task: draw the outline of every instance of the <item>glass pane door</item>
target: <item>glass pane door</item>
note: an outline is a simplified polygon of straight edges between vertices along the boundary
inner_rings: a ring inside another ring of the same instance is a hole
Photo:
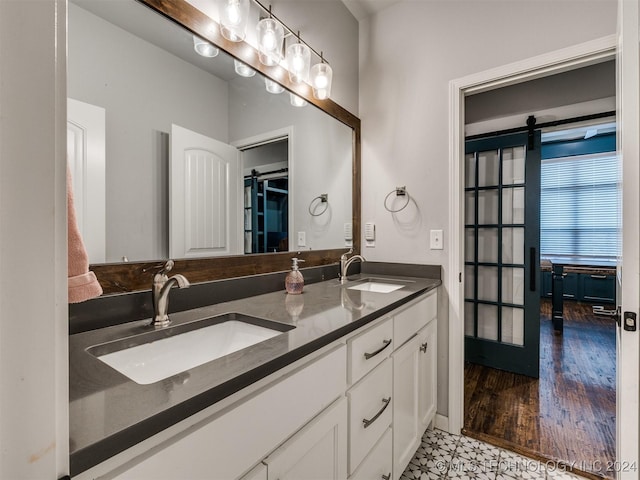
[[[537,377],[539,368],[539,296],[537,283],[539,235],[540,134],[536,132],[530,140],[528,133],[516,134],[471,141],[466,144],[465,175],[465,360],[471,362]]]

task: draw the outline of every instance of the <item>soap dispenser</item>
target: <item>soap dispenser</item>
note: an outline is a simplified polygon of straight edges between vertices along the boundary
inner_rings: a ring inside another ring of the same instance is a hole
[[[305,261],[297,258],[292,258],[292,269],[287,275],[285,281],[285,289],[288,294],[301,294],[303,290],[304,283],[304,279],[302,274],[299,270],[298,265],[299,262],[303,262]]]

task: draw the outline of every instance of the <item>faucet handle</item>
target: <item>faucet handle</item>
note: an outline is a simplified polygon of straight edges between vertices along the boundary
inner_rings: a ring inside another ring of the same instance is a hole
[[[167,279],[167,273],[172,270],[172,269],[174,265],[174,260],[170,259],[166,261],[166,262],[157,273],[156,272],[153,278],[154,278],[154,282],[161,282]]]
[[[352,254],[353,253],[353,249],[352,246],[349,250],[341,255],[341,260],[346,260],[348,255]]]
[[[158,273],[161,274],[165,274],[173,269],[174,265],[174,261],[172,259],[168,259],[167,261]]]

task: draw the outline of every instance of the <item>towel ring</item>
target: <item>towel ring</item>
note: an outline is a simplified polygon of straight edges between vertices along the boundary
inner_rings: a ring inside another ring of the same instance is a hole
[[[310,215],[315,217],[320,216],[326,212],[328,208],[329,204],[328,203],[328,194],[325,193],[318,196],[311,200],[308,209]],[[325,204],[325,208],[319,213],[315,213],[312,211],[312,207],[317,200],[321,201],[319,202]]]
[[[401,211],[405,209],[408,205],[410,201],[410,196],[407,191],[405,186],[397,187],[386,195],[384,202],[385,209],[391,213],[396,213]],[[403,206],[398,209],[393,210],[388,207],[387,202],[389,198],[393,193],[396,193],[396,196],[406,196],[407,198],[406,202]]]

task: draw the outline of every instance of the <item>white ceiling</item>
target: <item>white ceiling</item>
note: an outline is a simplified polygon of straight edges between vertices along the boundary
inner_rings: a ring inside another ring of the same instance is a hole
[[[342,0],[346,6],[358,21],[359,21],[392,5],[398,3],[403,0]]]

